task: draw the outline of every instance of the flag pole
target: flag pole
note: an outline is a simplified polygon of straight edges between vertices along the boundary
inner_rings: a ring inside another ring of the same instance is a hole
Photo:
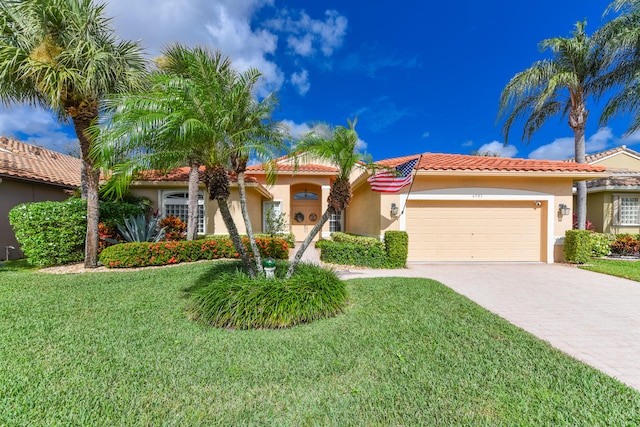
[[[401,217],[404,214],[413,185],[415,178],[418,169],[417,168],[419,165],[421,161],[423,154],[421,154],[418,160],[418,161],[414,167],[413,175],[414,173],[414,175],[411,181],[410,187],[406,197],[405,203],[400,214]]]

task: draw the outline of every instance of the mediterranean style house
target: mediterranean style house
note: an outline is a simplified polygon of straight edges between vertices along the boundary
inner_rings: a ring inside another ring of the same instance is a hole
[[[587,217],[593,224],[595,231],[614,234],[629,233],[635,234],[640,233],[640,153],[625,146],[621,146],[609,150],[587,155],[586,160],[588,164],[607,167],[607,176],[587,181]]]
[[[320,238],[327,238],[335,230],[382,238],[387,230],[404,230],[409,234],[409,262],[541,262],[550,263],[562,261],[563,238],[566,231],[572,228],[573,181],[601,179],[609,175],[604,166],[566,162],[426,153],[379,161],[379,165],[393,170],[413,159],[417,160],[412,171],[413,180],[395,193],[373,191],[368,180],[371,174],[365,167],[356,168],[351,175],[353,197],[350,205],[344,212],[333,216],[323,229]],[[267,185],[266,172],[262,165],[250,166],[247,171],[248,201],[254,232],[264,231],[266,214],[269,209],[285,214],[290,232],[299,240],[303,239],[325,210],[330,186],[338,171],[330,165],[310,162],[295,162],[289,158],[277,159],[277,182],[272,185]],[[132,184],[132,193],[148,197],[163,216],[176,215],[186,219],[187,199],[187,168],[180,168],[165,174],[150,173]],[[225,234],[226,230],[214,201],[210,201],[201,183],[198,231],[204,234]],[[240,232],[245,232],[239,207],[237,185],[232,175],[230,206]]]
[[[7,256],[11,259],[22,258],[22,253],[9,222],[8,215],[10,210],[15,206],[27,202],[50,201],[60,201],[68,198],[70,191],[77,189],[80,185],[81,167],[80,159],[5,137],[0,137],[0,259],[4,260]]]

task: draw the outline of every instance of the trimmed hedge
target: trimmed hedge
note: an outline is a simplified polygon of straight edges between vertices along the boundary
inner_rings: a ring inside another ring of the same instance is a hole
[[[564,249],[564,257],[567,262],[581,264],[586,263],[590,258],[592,254],[592,236],[593,232],[588,230],[569,230],[565,232]]]
[[[43,202],[27,203],[16,206],[9,212],[9,219],[22,250],[30,264],[42,266],[62,264],[78,262],[84,259],[84,244],[86,233],[86,201],[75,198],[60,202],[47,201]],[[119,221],[133,213],[137,214],[142,211],[140,207],[123,203],[105,202],[100,202],[100,217],[103,222],[111,223]]]
[[[375,268],[402,268],[406,267],[408,247],[408,236],[406,232],[396,231],[387,231],[384,243],[374,237],[359,236],[340,232],[332,233],[332,240],[321,240],[316,243],[316,248],[320,249],[320,259],[325,262],[344,265],[354,265]]]
[[[387,268],[387,257],[384,250],[384,246],[380,241],[378,245],[368,246],[345,242],[339,242],[327,240],[321,240],[316,243],[316,248],[320,249],[320,259],[324,262],[345,265],[355,265],[373,268]]]
[[[99,258],[103,265],[110,268],[126,268],[150,266],[158,266],[203,260],[227,258],[239,258],[231,240],[227,237],[219,237],[188,241],[178,241],[126,243],[111,246],[104,249]],[[288,243],[284,240],[279,238],[261,238],[256,241],[262,257],[271,257],[277,259],[287,259],[289,251]],[[244,237],[243,242],[248,251],[249,249],[249,239]]]
[[[408,254],[408,233],[404,231],[387,231],[385,234],[385,246],[387,258],[387,264],[389,268],[405,268]]]

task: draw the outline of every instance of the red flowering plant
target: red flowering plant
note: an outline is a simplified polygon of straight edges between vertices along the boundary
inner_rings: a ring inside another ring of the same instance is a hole
[[[178,217],[174,216],[168,216],[159,221],[159,227],[165,229],[165,241],[171,241],[184,240],[186,235],[187,226],[185,222]]]

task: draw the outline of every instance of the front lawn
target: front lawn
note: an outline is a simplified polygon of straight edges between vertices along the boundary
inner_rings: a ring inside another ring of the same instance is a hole
[[[209,273],[210,262],[161,269],[57,276],[40,273],[0,270],[0,425],[341,425],[640,425],[640,394],[596,370],[570,358],[436,282],[428,280],[400,278],[360,279],[347,282],[351,302],[343,315],[290,329],[235,331],[203,326],[186,318],[184,289]]]
[[[588,264],[582,265],[579,267],[587,270],[638,281],[640,281],[640,261],[636,260],[622,260],[600,259],[591,259]]]

